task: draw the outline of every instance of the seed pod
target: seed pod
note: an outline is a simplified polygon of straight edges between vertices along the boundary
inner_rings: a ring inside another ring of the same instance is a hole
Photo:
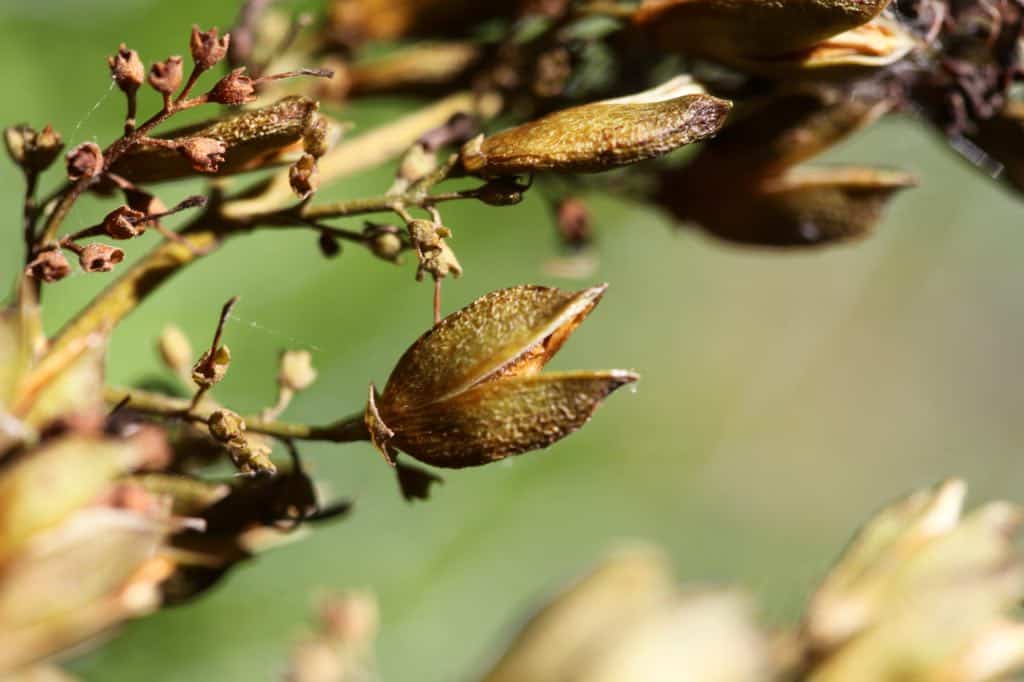
[[[162,134],[163,139],[204,138],[216,140],[223,145],[223,161],[218,164],[218,174],[223,175],[249,171],[294,161],[301,155],[305,133],[320,120],[325,120],[317,112],[317,103],[302,96],[290,96],[267,106],[217,120],[212,120]],[[190,160],[177,151],[162,145],[139,144],[125,153],[112,165],[111,171],[135,183],[149,183],[195,176],[196,172]],[[338,128],[330,125],[323,146],[338,136]]]
[[[253,81],[245,72],[245,67],[240,67],[232,71],[215,84],[209,93],[209,101],[232,106],[244,104],[255,99],[255,86]]]
[[[144,233],[146,229],[145,223],[141,221],[146,217],[145,213],[133,209],[126,205],[122,205],[106,215],[102,222],[102,226],[107,235],[114,239],[123,240],[134,238]]]
[[[712,136],[721,128],[732,105],[729,101],[701,93],[678,95],[682,91],[692,91],[694,86],[686,79],[675,79],[658,88],[629,97],[597,102],[556,112],[545,117],[496,134],[471,141],[462,148],[462,162],[468,172],[483,176],[500,176],[548,170],[562,172],[598,172],[659,156],[687,144]]]
[[[121,43],[116,54],[108,57],[108,65],[110,69],[112,78],[120,89],[127,94],[132,94],[136,92],[143,82],[145,77],[145,69],[137,51],[129,49],[125,44]]]
[[[104,156],[99,146],[91,142],[86,142],[78,145],[66,154],[66,166],[68,178],[72,181],[76,181],[84,177],[94,177],[104,170]]]
[[[307,199],[319,188],[319,175],[315,157],[307,152],[289,168],[289,182],[292,189],[300,199]]]
[[[866,23],[878,15],[888,4],[888,0],[864,0],[856,2],[845,0],[787,0],[781,3],[762,0],[645,0],[633,18],[635,24],[650,32],[663,49],[693,54],[731,63],[736,59],[783,55],[808,48],[816,43]]]
[[[732,60],[731,65],[749,72],[773,77],[850,78],[861,75],[865,72],[892,64],[902,59],[921,44],[916,38],[895,22],[879,17],[863,25],[824,40],[805,49],[778,56]]]
[[[538,373],[602,297],[604,285],[576,293],[536,286],[522,286],[493,292],[441,321],[423,336],[402,356],[379,397],[372,392],[366,412],[366,422],[375,444],[389,460],[395,448],[431,465],[456,468],[479,465],[550,445],[582,426],[608,394],[637,378],[631,371]]]
[[[707,190],[691,193],[680,191],[674,194],[666,187],[666,193],[681,218],[694,220],[714,236],[741,243],[768,246],[811,246],[860,238],[868,234],[881,219],[887,202],[896,192],[916,185],[916,177],[905,172],[853,167],[797,169],[754,185],[723,187],[710,195]]]
[[[170,96],[181,86],[183,75],[182,57],[178,56],[170,56],[165,61],[152,63],[148,76],[148,83],[158,92],[165,96]]]
[[[63,148],[62,137],[47,124],[40,132],[26,125],[17,125],[4,129],[4,140],[7,151],[13,161],[27,171],[38,173],[47,169],[55,160]]]
[[[200,31],[198,25],[193,25],[190,40],[190,51],[196,67],[204,71],[211,68],[222,60],[227,54],[230,42],[230,34],[218,38],[218,30],[215,26],[208,31]]]
[[[91,273],[112,271],[114,266],[122,262],[124,258],[124,250],[101,243],[91,243],[84,247],[79,254],[79,263],[83,270]]]
[[[71,267],[63,254],[58,250],[49,250],[39,253],[26,267],[25,272],[35,279],[44,282],[51,283],[61,280],[71,273]]]

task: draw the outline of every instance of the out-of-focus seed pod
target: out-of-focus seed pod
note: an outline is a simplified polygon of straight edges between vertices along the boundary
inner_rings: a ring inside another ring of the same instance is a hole
[[[655,89],[628,97],[597,102],[559,111],[532,122],[469,142],[462,149],[462,163],[469,173],[484,176],[512,175],[540,171],[577,172],[598,172],[659,156],[687,144],[710,137],[721,128],[732,105],[729,101],[693,91],[695,86],[688,78],[677,78]]]
[[[25,272],[35,279],[43,282],[52,283],[60,280],[69,275],[71,271],[71,267],[63,253],[58,250],[50,250],[39,253],[26,267]]]
[[[733,60],[730,64],[749,72],[770,76],[785,77],[840,78],[861,75],[866,71],[890,65],[904,58],[915,48],[920,46],[919,40],[895,22],[879,17],[866,24],[826,39],[808,48],[794,52],[775,56]]]
[[[312,356],[310,352],[305,350],[289,350],[282,353],[279,363],[278,382],[280,386],[296,392],[305,390],[314,383],[317,377],[317,373],[312,363]]]
[[[675,587],[667,560],[656,548],[644,546],[620,549],[600,563],[588,574],[553,599],[525,623],[484,678],[484,682],[517,682],[523,680],[534,682],[550,682],[567,679],[591,654],[595,645],[602,642],[612,643],[620,630],[643,620],[675,596]]]
[[[931,491],[920,492],[883,510],[856,536],[811,600],[804,624],[805,637],[822,663],[807,679],[817,682],[839,682],[856,679],[1001,680],[1024,663],[1024,625],[1010,619],[1024,595],[1024,563],[1014,539],[1022,519],[1022,509],[1007,503],[990,503],[961,518],[966,486],[955,479]]]
[[[303,639],[293,649],[285,678],[286,682],[367,682],[376,678],[373,656],[373,643],[377,633],[379,617],[376,601],[370,595],[359,593],[328,595],[319,605],[319,617],[314,634]]]
[[[316,102],[301,96],[291,96],[265,107],[248,111],[226,118],[202,123],[165,133],[161,137],[168,139],[191,137],[214,139],[223,145],[223,161],[219,163],[218,173],[222,175],[238,173],[292,162],[301,156],[304,138],[309,130],[325,119],[318,114]],[[175,150],[164,146],[140,144],[125,153],[111,166],[113,172],[135,183],[147,183],[177,179],[196,175],[192,163]],[[330,126],[323,145],[329,145],[341,133],[336,126]]]
[[[694,54],[730,63],[737,59],[782,55],[808,48],[817,43],[866,23],[878,15],[888,4],[888,0],[788,0],[781,2],[762,0],[645,0],[633,18],[637,25],[651,32],[662,49]]]
[[[165,365],[170,369],[180,374],[188,372],[192,366],[193,351],[188,338],[180,328],[170,324],[163,330],[158,343],[158,351]]]
[[[139,466],[143,460],[143,453],[131,442],[71,436],[47,444],[0,472],[0,564],[22,544],[35,534],[58,524],[74,511],[92,502],[114,478]]]
[[[165,516],[152,516],[130,511],[96,506],[80,510],[61,525],[36,536],[17,554],[5,561],[0,590],[0,675],[44,659],[94,638],[123,621],[155,610],[161,601],[157,585],[167,576],[168,562],[156,557],[156,551],[170,528]]]
[[[292,189],[300,199],[307,199],[319,188],[319,175],[315,157],[309,153],[305,154],[289,168],[289,182]]]
[[[435,466],[456,468],[479,465],[550,445],[580,428],[609,393],[637,379],[636,374],[620,370],[540,374],[541,369],[603,296],[604,285],[576,293],[546,287],[522,286],[493,292],[442,320],[410,347],[396,365],[380,397],[373,392],[366,411],[366,422],[375,444],[390,461],[394,448]]]
[[[512,3],[492,2],[480,2],[476,0],[332,0],[328,15],[328,31],[342,42],[358,42],[364,40],[393,40],[404,36],[429,33],[434,36],[448,32],[458,32],[480,20],[504,14],[513,14],[516,8]]]
[[[969,137],[979,147],[1003,166],[1006,180],[1019,192],[1024,192],[1024,101],[1011,101],[994,117],[978,122],[976,132]]]
[[[896,192],[916,185],[916,177],[906,172],[853,167],[794,169],[781,176],[750,185],[723,186],[713,193],[680,191],[673,195],[668,187],[663,194],[672,209],[680,219],[695,221],[711,234],[725,240],[754,245],[773,246],[811,246],[857,239],[869,234],[882,217],[886,204]]]
[[[7,151],[12,160],[26,171],[37,173],[44,171],[56,160],[64,146],[60,136],[50,125],[46,125],[40,132],[26,125],[16,125],[4,129],[4,140]]]
[[[101,243],[90,243],[79,252],[79,264],[84,271],[89,273],[110,272],[118,264],[124,260],[124,250]]]
[[[468,42],[433,42],[413,46],[371,61],[358,61],[348,67],[349,86],[345,94],[366,94],[410,90],[422,90],[450,83],[458,78],[477,62],[481,55],[480,47]]]
[[[86,142],[78,145],[67,153],[66,160],[67,175],[70,180],[76,181],[84,177],[95,177],[104,170],[104,156],[99,146],[91,142]]]

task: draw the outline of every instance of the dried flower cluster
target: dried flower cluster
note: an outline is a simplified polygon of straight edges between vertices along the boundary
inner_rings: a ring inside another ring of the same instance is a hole
[[[515,286],[487,294],[445,318],[441,283],[480,266],[459,261],[441,206],[458,200],[512,208],[538,185],[569,258],[549,264],[562,274],[589,275],[600,218],[585,203],[588,190],[622,194],[660,206],[674,219],[736,244],[805,248],[862,238],[876,228],[892,195],[916,183],[911,173],[883,168],[805,165],[838,142],[889,113],[912,111],[959,149],[982,149],[1017,189],[1024,188],[1024,103],[1016,100],[1024,9],[1016,0],[643,0],[640,4],[609,1],[331,0],[321,27],[261,0],[248,0],[231,33],[192,28],[188,55],[147,62],[125,42],[106,61],[126,105],[123,133],[104,146],[88,141],[65,151],[61,134],[50,127],[8,126],[3,143],[26,180],[20,223],[26,255],[0,328],[0,676],[38,670],[38,662],[88,642],[127,619],[199,594],[235,565],[306,523],[344,515],[348,502],[324,505],[298,454],[301,441],[370,442],[386,458],[406,499],[425,499],[438,476],[399,459],[402,454],[434,468],[473,467],[546,447],[581,428],[610,393],[637,378],[630,370],[541,372],[604,295],[604,285],[574,292],[543,286]],[[1019,557],[1006,540],[1019,512],[1005,505],[989,506],[960,521],[961,484],[951,483],[887,510],[861,533],[812,599],[802,628],[770,640],[754,622],[746,599],[730,591],[676,592],[657,558],[634,553],[603,567],[533,619],[485,680],[517,680],[994,679],[1022,663],[1020,627],[1008,613],[1021,594]],[[313,232],[319,255],[337,257],[345,241],[392,265],[414,255],[416,279],[432,279],[433,325],[400,357],[381,392],[365,376],[352,390],[367,396],[366,409],[322,426],[282,420],[296,395],[313,387],[318,375],[308,351],[285,350],[276,372],[277,391],[259,414],[243,415],[213,396],[236,362],[223,338],[235,298],[223,306],[210,345],[198,353],[173,325],[159,339],[160,358],[179,383],[177,395],[105,386],[105,349],[118,323],[176,272],[255,228]],[[373,679],[370,648],[377,613],[366,597],[352,596],[327,603],[320,631],[298,646],[288,676],[297,682]],[[83,272],[121,275],[51,338],[42,331],[39,301],[48,286],[71,286],[67,253]],[[343,141],[346,104],[380,94],[427,96],[422,108]],[[394,181],[374,196],[320,202],[322,188],[385,162],[395,163]],[[97,224],[69,233],[66,219],[86,193],[121,198]],[[181,111],[220,105],[234,108],[176,130],[164,125]],[[164,182],[215,177],[201,194],[170,201]],[[138,117],[137,92],[148,85],[163,103],[148,119]],[[129,268],[121,265],[152,230],[164,237]],[[64,169],[52,192],[40,196],[39,183],[53,165]],[[213,478],[210,463],[231,461],[237,476]],[[388,217],[353,228],[343,221],[375,214]],[[174,231],[163,223],[186,211],[191,219]],[[377,41],[397,41],[393,50],[366,50]],[[443,182],[460,178],[463,188],[444,191]]]

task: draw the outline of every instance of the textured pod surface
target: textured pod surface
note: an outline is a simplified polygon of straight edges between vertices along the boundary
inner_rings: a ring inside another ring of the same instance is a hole
[[[442,320],[413,344],[398,362],[380,397],[371,390],[365,421],[376,446],[391,460],[390,448],[397,448],[424,462],[443,467],[463,467],[483,464],[507,456],[545,447],[579,428],[608,394],[637,377],[627,371],[571,372],[538,375],[544,366],[598,302],[606,289],[603,285],[575,293],[540,286],[521,286],[493,292]]]
[[[852,29],[873,19],[888,5],[888,0],[645,0],[634,16],[635,23],[652,32],[662,49],[695,54],[730,62],[738,58],[780,55],[807,48],[825,39]]]
[[[729,241],[763,246],[810,246],[859,238],[868,234],[881,219],[886,205],[894,193],[916,185],[916,177],[905,172],[851,167],[847,168],[798,169],[759,184],[723,189],[729,194],[677,196],[682,202],[675,204],[680,215],[696,221],[711,234]]]
[[[701,93],[651,101],[642,97],[603,101],[567,109],[467,144],[462,153],[463,164],[470,173],[493,176],[549,170],[565,172],[598,172],[659,156],[682,146],[714,135],[722,126],[731,107],[731,102]]]
[[[303,136],[315,123],[319,116],[317,103],[305,97],[291,96],[270,105],[223,119],[210,121],[163,133],[159,137],[169,139],[196,137],[208,138],[224,143],[224,161],[219,167],[219,174],[237,173],[291,161],[301,154]],[[197,175],[189,160],[175,150],[151,145],[140,145],[120,157],[114,165],[112,171],[136,183],[156,182]]]

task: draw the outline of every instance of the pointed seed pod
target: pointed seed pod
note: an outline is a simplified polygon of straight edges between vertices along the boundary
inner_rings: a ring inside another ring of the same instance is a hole
[[[72,181],[76,181],[84,177],[94,177],[103,171],[104,163],[104,157],[101,149],[96,143],[86,142],[78,145],[67,153],[66,160],[67,177]]]
[[[781,55],[807,48],[823,40],[852,29],[873,19],[889,4],[889,0],[788,0],[781,2],[766,0],[645,0],[632,18],[635,24],[651,33],[662,49],[698,55],[729,63],[739,58]]]
[[[145,68],[137,51],[129,49],[125,44],[121,43],[116,54],[107,58],[112,78],[120,89],[127,94],[134,94],[145,80]]]
[[[198,25],[193,25],[190,40],[190,52],[197,67],[204,71],[210,69],[222,60],[227,55],[230,41],[230,33],[218,38],[218,30],[215,26],[208,31],[200,31]]]
[[[126,205],[122,205],[106,215],[102,222],[102,226],[107,235],[114,239],[123,240],[134,238],[144,233],[147,228],[142,221],[146,216],[143,212],[135,210]]]
[[[101,272],[109,272],[124,259],[124,253],[122,249],[99,243],[91,243],[84,247],[79,254],[79,263],[83,270],[90,273]]]
[[[464,145],[461,155],[463,165],[469,173],[487,177],[542,171],[573,172],[598,172],[659,156],[687,144],[712,136],[721,128],[732,105],[727,101],[694,90],[692,80],[677,78],[655,89],[629,97],[597,102],[559,111],[537,120],[485,137],[478,137]]]
[[[182,57],[178,56],[171,56],[160,62],[155,62],[151,65],[147,80],[151,87],[163,95],[170,96],[181,86],[183,75]]]
[[[419,339],[400,359],[379,397],[372,388],[365,418],[374,443],[390,461],[396,448],[427,464],[455,468],[478,465],[548,446],[580,428],[609,393],[638,378],[634,373],[620,370],[539,374],[544,366],[598,302],[606,289],[603,285],[576,293],[538,286],[521,286],[490,293],[441,321]]]

